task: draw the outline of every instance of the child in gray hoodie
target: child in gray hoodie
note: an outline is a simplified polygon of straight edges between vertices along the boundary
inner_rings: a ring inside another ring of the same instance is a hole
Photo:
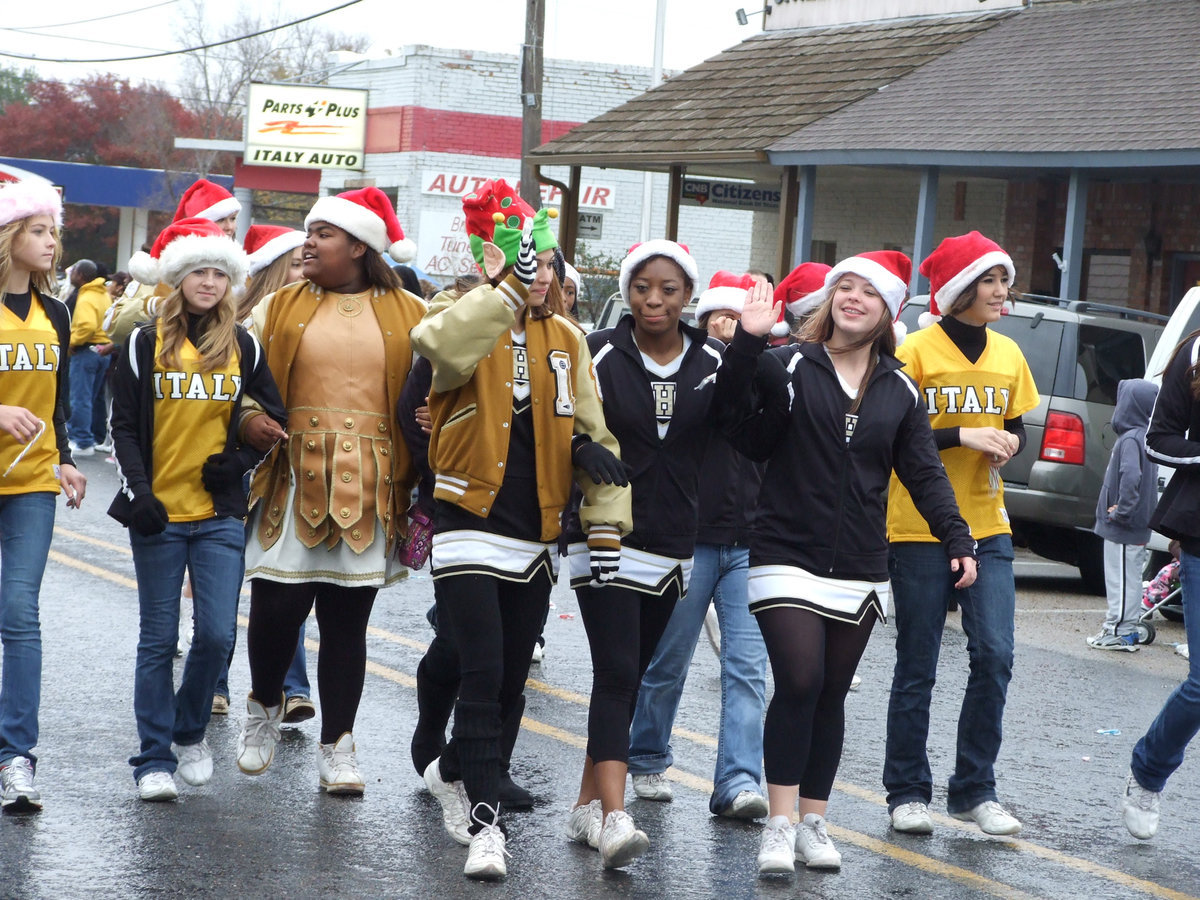
[[[1126,379],[1119,382],[1112,426],[1117,435],[1098,500],[1094,532],[1104,540],[1104,569],[1107,599],[1107,615],[1101,631],[1086,640],[1095,649],[1138,651],[1136,623],[1141,611],[1142,575],[1147,557],[1146,545],[1150,535],[1149,522],[1157,501],[1157,465],[1148,459],[1145,448],[1145,434],[1159,389],[1151,382],[1143,379]]]

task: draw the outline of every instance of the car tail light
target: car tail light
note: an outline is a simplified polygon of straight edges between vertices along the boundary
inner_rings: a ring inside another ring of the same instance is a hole
[[[1085,435],[1084,424],[1080,417],[1073,414],[1058,412],[1049,412],[1045,424],[1040,459],[1048,461],[1082,465],[1084,461]]]

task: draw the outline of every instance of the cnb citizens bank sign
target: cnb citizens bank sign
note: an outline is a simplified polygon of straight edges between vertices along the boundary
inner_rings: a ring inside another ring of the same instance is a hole
[[[246,144],[243,160],[246,164],[311,168],[363,169],[368,91],[362,90],[338,89],[318,86],[251,84],[248,98]]]

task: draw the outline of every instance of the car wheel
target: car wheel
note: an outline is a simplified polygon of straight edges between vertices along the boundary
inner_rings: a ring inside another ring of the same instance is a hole
[[[1104,555],[1103,540],[1093,534],[1083,532],[1079,532],[1077,539],[1077,564],[1085,590],[1093,594],[1102,595],[1106,593],[1104,573]]]

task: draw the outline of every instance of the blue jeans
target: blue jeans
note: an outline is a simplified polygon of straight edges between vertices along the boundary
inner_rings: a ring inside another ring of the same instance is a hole
[[[109,365],[110,357],[103,357],[88,347],[70,354],[69,387],[71,414],[68,424],[68,438],[81,448],[87,448],[105,438],[103,434],[97,435],[93,433],[93,411],[96,403],[103,403],[104,377]]]
[[[16,755],[36,761],[31,749],[37,744],[42,655],[38,601],[53,530],[56,495],[48,491],[0,496],[0,640],[4,646],[0,671],[0,766],[6,765]]]
[[[894,600],[897,656],[888,710],[886,753],[883,778],[890,810],[911,801],[931,802],[932,778],[926,749],[931,700],[949,599],[958,599],[967,640],[969,675],[958,724],[955,771],[948,784],[947,807],[950,812],[963,812],[985,801],[996,799],[994,764],[1001,746],[1003,713],[1013,666],[1015,598],[1012,543],[1009,535],[997,535],[978,542],[978,577],[971,587],[957,591],[953,586],[958,576],[952,573],[941,543],[904,542],[891,544],[889,566]]]
[[[674,763],[670,737],[687,674],[711,597],[714,602],[721,628],[721,677],[722,697],[717,756],[710,812],[720,814],[742,790],[760,792],[763,751],[763,719],[767,652],[760,630],[748,608],[747,583],[749,549],[730,545],[697,544],[687,596],[677,603],[641,682],[630,736],[629,771],[634,774],[662,773]]]
[[[153,770],[175,772],[176,759],[171,749],[172,742],[185,746],[202,741],[211,713],[212,696],[218,674],[229,653],[235,633],[238,597],[244,573],[244,530],[242,521],[225,516],[198,521],[170,523],[162,534],[147,537],[129,530],[139,594],[140,628],[135,672],[134,707],[140,741],[140,752],[130,759],[135,779]],[[173,688],[173,666],[178,635],[180,594],[186,567],[192,572],[196,629],[177,693]]]
[[[306,653],[304,644],[306,631],[306,623],[301,626],[296,650],[291,664],[284,678],[284,692],[286,697],[301,696],[307,698],[311,698],[311,690],[306,667]],[[213,694],[219,694],[228,699],[230,695],[228,684],[229,665],[232,660],[234,649],[232,645],[226,662],[220,673]]]
[[[1164,789],[1167,779],[1182,764],[1185,748],[1200,729],[1200,661],[1196,658],[1200,647],[1200,558],[1181,551],[1180,570],[1183,593],[1184,623],[1190,651],[1188,677],[1173,691],[1143,737],[1136,743],[1132,753],[1131,770],[1137,782],[1145,789],[1158,792]]]

